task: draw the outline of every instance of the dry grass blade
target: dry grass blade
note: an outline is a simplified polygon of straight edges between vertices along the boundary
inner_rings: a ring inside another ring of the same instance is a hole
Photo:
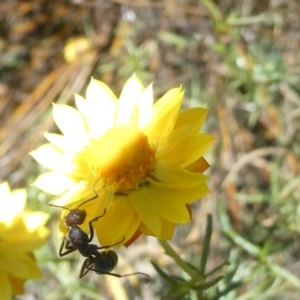
[[[95,50],[89,57],[82,61],[71,64],[66,64],[50,73],[37,87],[23,103],[17,108],[6,122],[0,128],[0,157],[1,179],[7,178],[11,170],[17,168],[28,152],[37,146],[38,141],[42,139],[42,135],[53,123],[51,115],[47,112],[52,102],[63,103],[67,103],[73,96],[73,92],[79,92],[87,81],[98,58],[98,54]],[[34,128],[34,134],[30,133],[32,128]]]

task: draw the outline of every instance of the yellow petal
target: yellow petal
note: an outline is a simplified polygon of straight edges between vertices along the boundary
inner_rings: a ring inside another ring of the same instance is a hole
[[[169,91],[153,105],[153,114],[152,121],[145,127],[144,131],[148,137],[150,143],[156,143],[159,139],[163,138],[172,131],[177,117],[178,112],[182,102],[183,94],[183,90],[182,92],[180,88],[176,88]]]
[[[91,205],[90,209],[88,206],[87,211],[89,215],[94,215],[94,217],[97,212],[99,215],[103,213],[104,210],[109,208],[115,196],[113,192],[110,189],[106,188],[102,188],[99,190],[97,190],[97,193],[98,197],[94,200],[96,201],[91,202],[90,201]],[[87,198],[91,199],[91,195]]]
[[[150,193],[148,187],[143,187],[135,190],[128,195],[132,205],[138,214],[145,224],[151,231],[156,236],[160,236],[162,227],[161,219],[159,215],[159,209],[153,199],[152,193]]]
[[[192,108],[179,113],[174,128],[175,129],[181,126],[188,124],[192,124],[193,126],[193,130],[191,130],[190,134],[194,134],[198,133],[202,126],[205,120],[208,110],[203,108],[198,107],[196,108]]]
[[[199,134],[185,137],[185,139],[181,140],[179,144],[169,152],[164,155],[162,155],[159,159],[174,163],[184,167],[189,165],[198,159],[205,154],[205,153],[210,147],[215,140],[215,139],[212,135],[202,133],[204,134]]]
[[[162,220],[162,230],[160,238],[162,239],[166,239],[171,240],[173,236],[176,225],[177,224],[164,220]]]
[[[190,216],[185,204],[180,203],[180,202],[168,197],[163,193],[160,194],[154,193],[152,198],[156,204],[159,210],[159,213],[162,219],[175,223],[189,223],[190,221]]]
[[[80,58],[80,60],[85,56],[83,55],[89,53],[93,46],[91,40],[86,38],[87,37],[79,36],[77,37],[69,38],[66,42],[63,51],[65,60],[70,63],[74,62]]]
[[[35,211],[37,212],[26,213],[24,217],[25,219],[26,226],[28,231],[31,232],[35,231],[42,226],[45,225],[48,219],[48,214],[41,212]]]
[[[80,95],[75,93],[74,95],[75,99],[75,103],[78,110],[82,115],[86,120],[87,118],[87,113],[88,107],[86,99],[85,99],[81,96]]]
[[[4,182],[0,184],[0,199],[5,199],[6,197],[6,199],[10,197],[10,193],[11,193],[9,184],[7,183],[9,182]]]
[[[175,129],[169,134],[165,137],[159,140],[157,144],[157,149],[156,154],[157,158],[163,157],[165,155],[175,148],[179,143],[189,135],[194,130],[194,126],[189,124],[188,124]]]
[[[126,241],[130,240],[133,236],[137,230],[141,221],[141,220],[138,214],[134,211],[133,212],[133,216],[132,214],[131,222],[130,222],[128,227],[126,231],[124,232],[125,240]]]
[[[189,188],[198,185],[203,182],[207,181],[208,177],[201,173],[192,173],[181,168],[177,165],[172,164],[161,161],[158,161],[155,166],[154,170],[152,171],[150,176],[148,176],[147,180],[155,185],[161,186],[165,188],[174,188],[178,189],[183,188]]]
[[[104,209],[108,209],[113,201],[115,196],[113,191],[108,188],[102,188],[99,190],[97,190],[98,197],[96,200],[95,210],[93,213],[94,215],[95,213],[95,211],[101,213],[102,211],[103,213]]]
[[[40,230],[38,230],[35,234],[29,235],[26,233],[27,234],[23,237],[25,238],[20,238],[19,241],[13,244],[11,244],[15,247],[19,247],[24,251],[32,251],[46,244],[46,237],[49,236],[50,232],[50,231],[45,228],[44,228]],[[45,237],[43,238],[38,238],[38,235],[42,235]]]
[[[166,239],[171,240],[173,236],[176,225],[177,224],[164,220],[162,220],[162,227],[161,234],[158,236],[157,237],[161,239]],[[153,232],[147,227],[146,227],[144,223],[141,223],[138,229],[140,231],[146,235],[153,235]]]
[[[74,155],[79,152],[83,149],[85,145],[80,141],[76,139],[71,139],[65,136],[57,134],[49,133],[44,133],[45,138],[54,145],[58,148],[64,152],[66,152],[72,155]]]
[[[31,220],[28,219],[28,213],[23,213],[21,217],[15,218],[12,226],[3,231],[2,237],[6,244],[10,247],[23,252],[28,252],[33,250],[37,248],[46,243],[46,238],[49,234],[49,230],[42,225],[38,228],[33,230],[29,227],[33,224],[30,224]]]
[[[76,139],[81,141],[84,145],[87,140],[88,134],[86,124],[84,119],[78,111],[72,107],[62,104],[53,104],[53,117],[55,122],[65,136],[72,138],[76,138]]]
[[[143,234],[152,236],[154,235],[152,231],[142,222],[141,222],[138,228],[138,230],[142,232]]]
[[[24,292],[24,279],[21,279],[17,277],[11,276],[9,276],[10,283],[12,288],[12,291],[13,295],[22,295]]]
[[[33,185],[47,193],[55,195],[58,195],[72,188],[75,184],[74,180],[70,177],[57,172],[47,172],[40,175],[33,184]]]
[[[6,272],[0,268],[0,285],[1,295],[1,299],[6,300],[11,300],[13,295],[12,296],[12,291],[11,284],[9,280],[9,278]]]
[[[138,100],[137,104],[138,112],[138,127],[142,129],[143,128],[150,122],[153,114],[152,112],[153,102],[153,91],[152,84],[145,89]]]
[[[16,216],[20,214],[23,210],[25,206],[26,200],[26,193],[24,189],[20,189],[12,192],[9,196],[4,198],[0,190],[0,221],[10,225],[15,217]]]
[[[93,78],[92,78],[86,92],[86,100],[90,103],[95,103],[102,102],[106,103],[106,105],[110,106],[113,101],[114,104],[117,100],[116,96],[114,94],[108,86],[104,83]]]
[[[207,185],[207,183],[202,183],[198,185],[187,189],[166,189],[162,187],[151,185],[151,188],[153,195],[163,195],[167,199],[172,199],[172,201],[184,204],[190,203],[198,200],[204,196],[210,193],[210,191]]]
[[[125,234],[131,222],[132,216],[134,211],[132,206],[130,202],[126,196],[115,196],[110,206],[103,217],[94,223],[99,241],[103,246],[112,244],[122,240],[124,236],[125,240],[121,242],[123,243],[131,237],[128,236],[125,238]],[[120,226],[116,226],[116,224],[123,224]]]
[[[34,158],[36,160],[41,164],[47,168],[51,170],[52,170],[66,174],[71,174],[73,175],[75,168],[76,170],[76,166],[74,163],[74,157],[69,154],[63,152],[51,144],[44,144],[34,151],[30,153]]]
[[[53,206],[62,206],[70,208],[75,208],[82,203],[89,199],[90,199],[95,196],[95,192],[90,188],[88,188],[83,180],[73,184],[68,190],[66,190],[50,201]]]
[[[186,170],[192,172],[202,173],[210,167],[209,163],[202,157],[201,157],[195,161],[191,164],[186,167]]]
[[[19,278],[25,278],[23,279],[31,278],[33,279],[41,277],[41,272],[37,266],[35,261],[33,257],[28,254],[24,252],[20,252],[10,247],[6,249],[2,247],[1,254],[0,267],[10,274]]]
[[[200,199],[206,195],[210,193],[210,190],[207,184],[208,183],[202,183],[197,186],[187,189],[184,190],[184,189],[176,191],[175,192],[176,195],[179,202],[180,200],[185,204],[194,202]]]
[[[107,85],[99,81],[92,79],[87,89],[86,96],[86,102],[87,108],[85,114],[86,121],[88,122],[89,131],[92,138],[95,138],[102,135],[110,128],[115,124],[117,99],[116,97]]]
[[[139,79],[134,74],[125,84],[119,99],[117,113],[117,119],[118,125],[123,124],[137,124],[138,116],[136,108],[136,104],[139,98],[144,90],[144,88]]]

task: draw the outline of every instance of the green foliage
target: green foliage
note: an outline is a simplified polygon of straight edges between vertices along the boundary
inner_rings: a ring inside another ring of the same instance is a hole
[[[151,262],[154,267],[160,276],[169,284],[170,288],[164,298],[167,299],[218,299],[238,287],[241,283],[232,279],[232,274],[224,272],[224,275],[218,275],[223,268],[229,264],[227,261],[217,266],[212,270],[206,271],[207,264],[209,256],[212,231],[212,215],[207,215],[207,223],[205,235],[203,241],[202,251],[199,262],[199,266],[198,268],[183,260],[172,248],[166,241],[162,240],[160,242],[166,254],[174,260],[177,266],[181,268],[185,275],[184,277],[178,277],[170,275],[161,269],[155,262]],[[219,289],[217,285],[224,280],[231,280],[231,282],[227,282],[226,288]]]

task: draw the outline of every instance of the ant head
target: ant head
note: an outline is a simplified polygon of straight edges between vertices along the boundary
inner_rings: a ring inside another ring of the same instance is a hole
[[[95,199],[99,196],[98,195],[95,191],[96,196],[92,197],[92,198],[87,200],[80,204],[77,208],[73,209],[69,209],[68,207],[56,205],[51,203],[50,201],[49,205],[51,206],[58,207],[69,210],[69,212],[65,217],[65,223],[67,227],[69,227],[75,225],[80,225],[84,223],[87,214],[85,210],[79,208],[86,203]]]
[[[70,209],[70,211],[65,217],[65,224],[69,227],[73,225],[80,225],[84,223],[87,214],[85,210],[79,209],[80,207],[86,203],[95,199],[98,195],[94,197],[85,201],[79,205],[76,209]]]
[[[81,210],[77,208],[75,209],[71,209],[69,213],[65,216],[65,222],[66,226],[71,227],[69,226],[76,225],[81,225],[85,221],[86,217],[87,214],[85,210]]]

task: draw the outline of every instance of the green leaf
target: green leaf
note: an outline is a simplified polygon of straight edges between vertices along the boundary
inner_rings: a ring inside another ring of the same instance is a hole
[[[227,213],[225,208],[224,201],[222,199],[218,199],[217,204],[217,209],[219,217],[220,222],[223,229],[223,230],[225,229],[232,228],[231,222],[229,217]]]
[[[168,31],[163,31],[157,34],[159,39],[167,44],[178,47],[178,48],[183,49],[187,48],[189,45],[187,42],[187,40],[179,35],[173,33]]]
[[[159,240],[159,242],[164,249],[167,255],[169,255],[175,261],[178,266],[188,274],[191,278],[195,279],[199,278],[199,276],[198,272],[195,272],[194,269],[190,268],[188,264],[186,264],[184,260],[181,259],[181,258],[172,248],[165,240]]]
[[[235,298],[238,300],[249,300],[256,299],[260,296],[258,295],[263,295],[265,296],[269,288],[274,289],[274,283],[276,279],[274,277],[270,276],[263,279],[259,282],[246,292]],[[271,299],[273,298],[268,298],[266,297],[262,299]],[[262,277],[257,277],[260,278]]]
[[[300,289],[300,282],[299,278],[290,272],[286,269],[279,266],[280,265],[272,264],[268,264],[269,268],[280,277],[285,279],[286,280],[292,285],[299,289]]]
[[[159,267],[158,266],[155,262],[151,261],[151,263],[160,276],[164,278],[166,282],[167,282],[171,285],[175,286],[178,285],[179,281],[179,280],[183,280],[181,279],[178,280],[168,274]]]
[[[198,291],[204,291],[217,284],[219,281],[223,279],[223,276],[219,276],[215,278],[208,282],[201,284],[197,284],[191,287],[191,289]]]
[[[232,229],[227,228],[223,230],[225,231],[224,232],[228,237],[232,239],[234,243],[243,249],[250,254],[258,258],[261,256],[261,250],[258,246],[254,245],[242,237],[238,234]]]
[[[242,281],[238,281],[236,282],[232,282],[223,290],[218,292],[217,295],[211,300],[218,300],[223,296],[227,294],[233,290],[241,286],[243,283]]]
[[[218,266],[214,268],[214,269],[204,275],[207,277],[218,271],[226,265],[226,266],[230,266],[230,263],[227,261],[224,262]]]
[[[210,249],[210,243],[212,232],[212,216],[209,214],[207,215],[206,230],[203,242],[203,248],[200,263],[200,274],[203,276],[201,277],[205,277],[205,271],[208,258]]]
[[[205,6],[206,6],[214,20],[217,22],[220,22],[222,19],[222,15],[218,7],[213,1],[208,0],[204,0],[202,1]]]
[[[180,300],[185,299],[185,295],[189,293],[189,290],[184,291],[177,287],[173,287],[168,291],[167,295],[162,299],[170,300],[168,299],[176,300]]]

